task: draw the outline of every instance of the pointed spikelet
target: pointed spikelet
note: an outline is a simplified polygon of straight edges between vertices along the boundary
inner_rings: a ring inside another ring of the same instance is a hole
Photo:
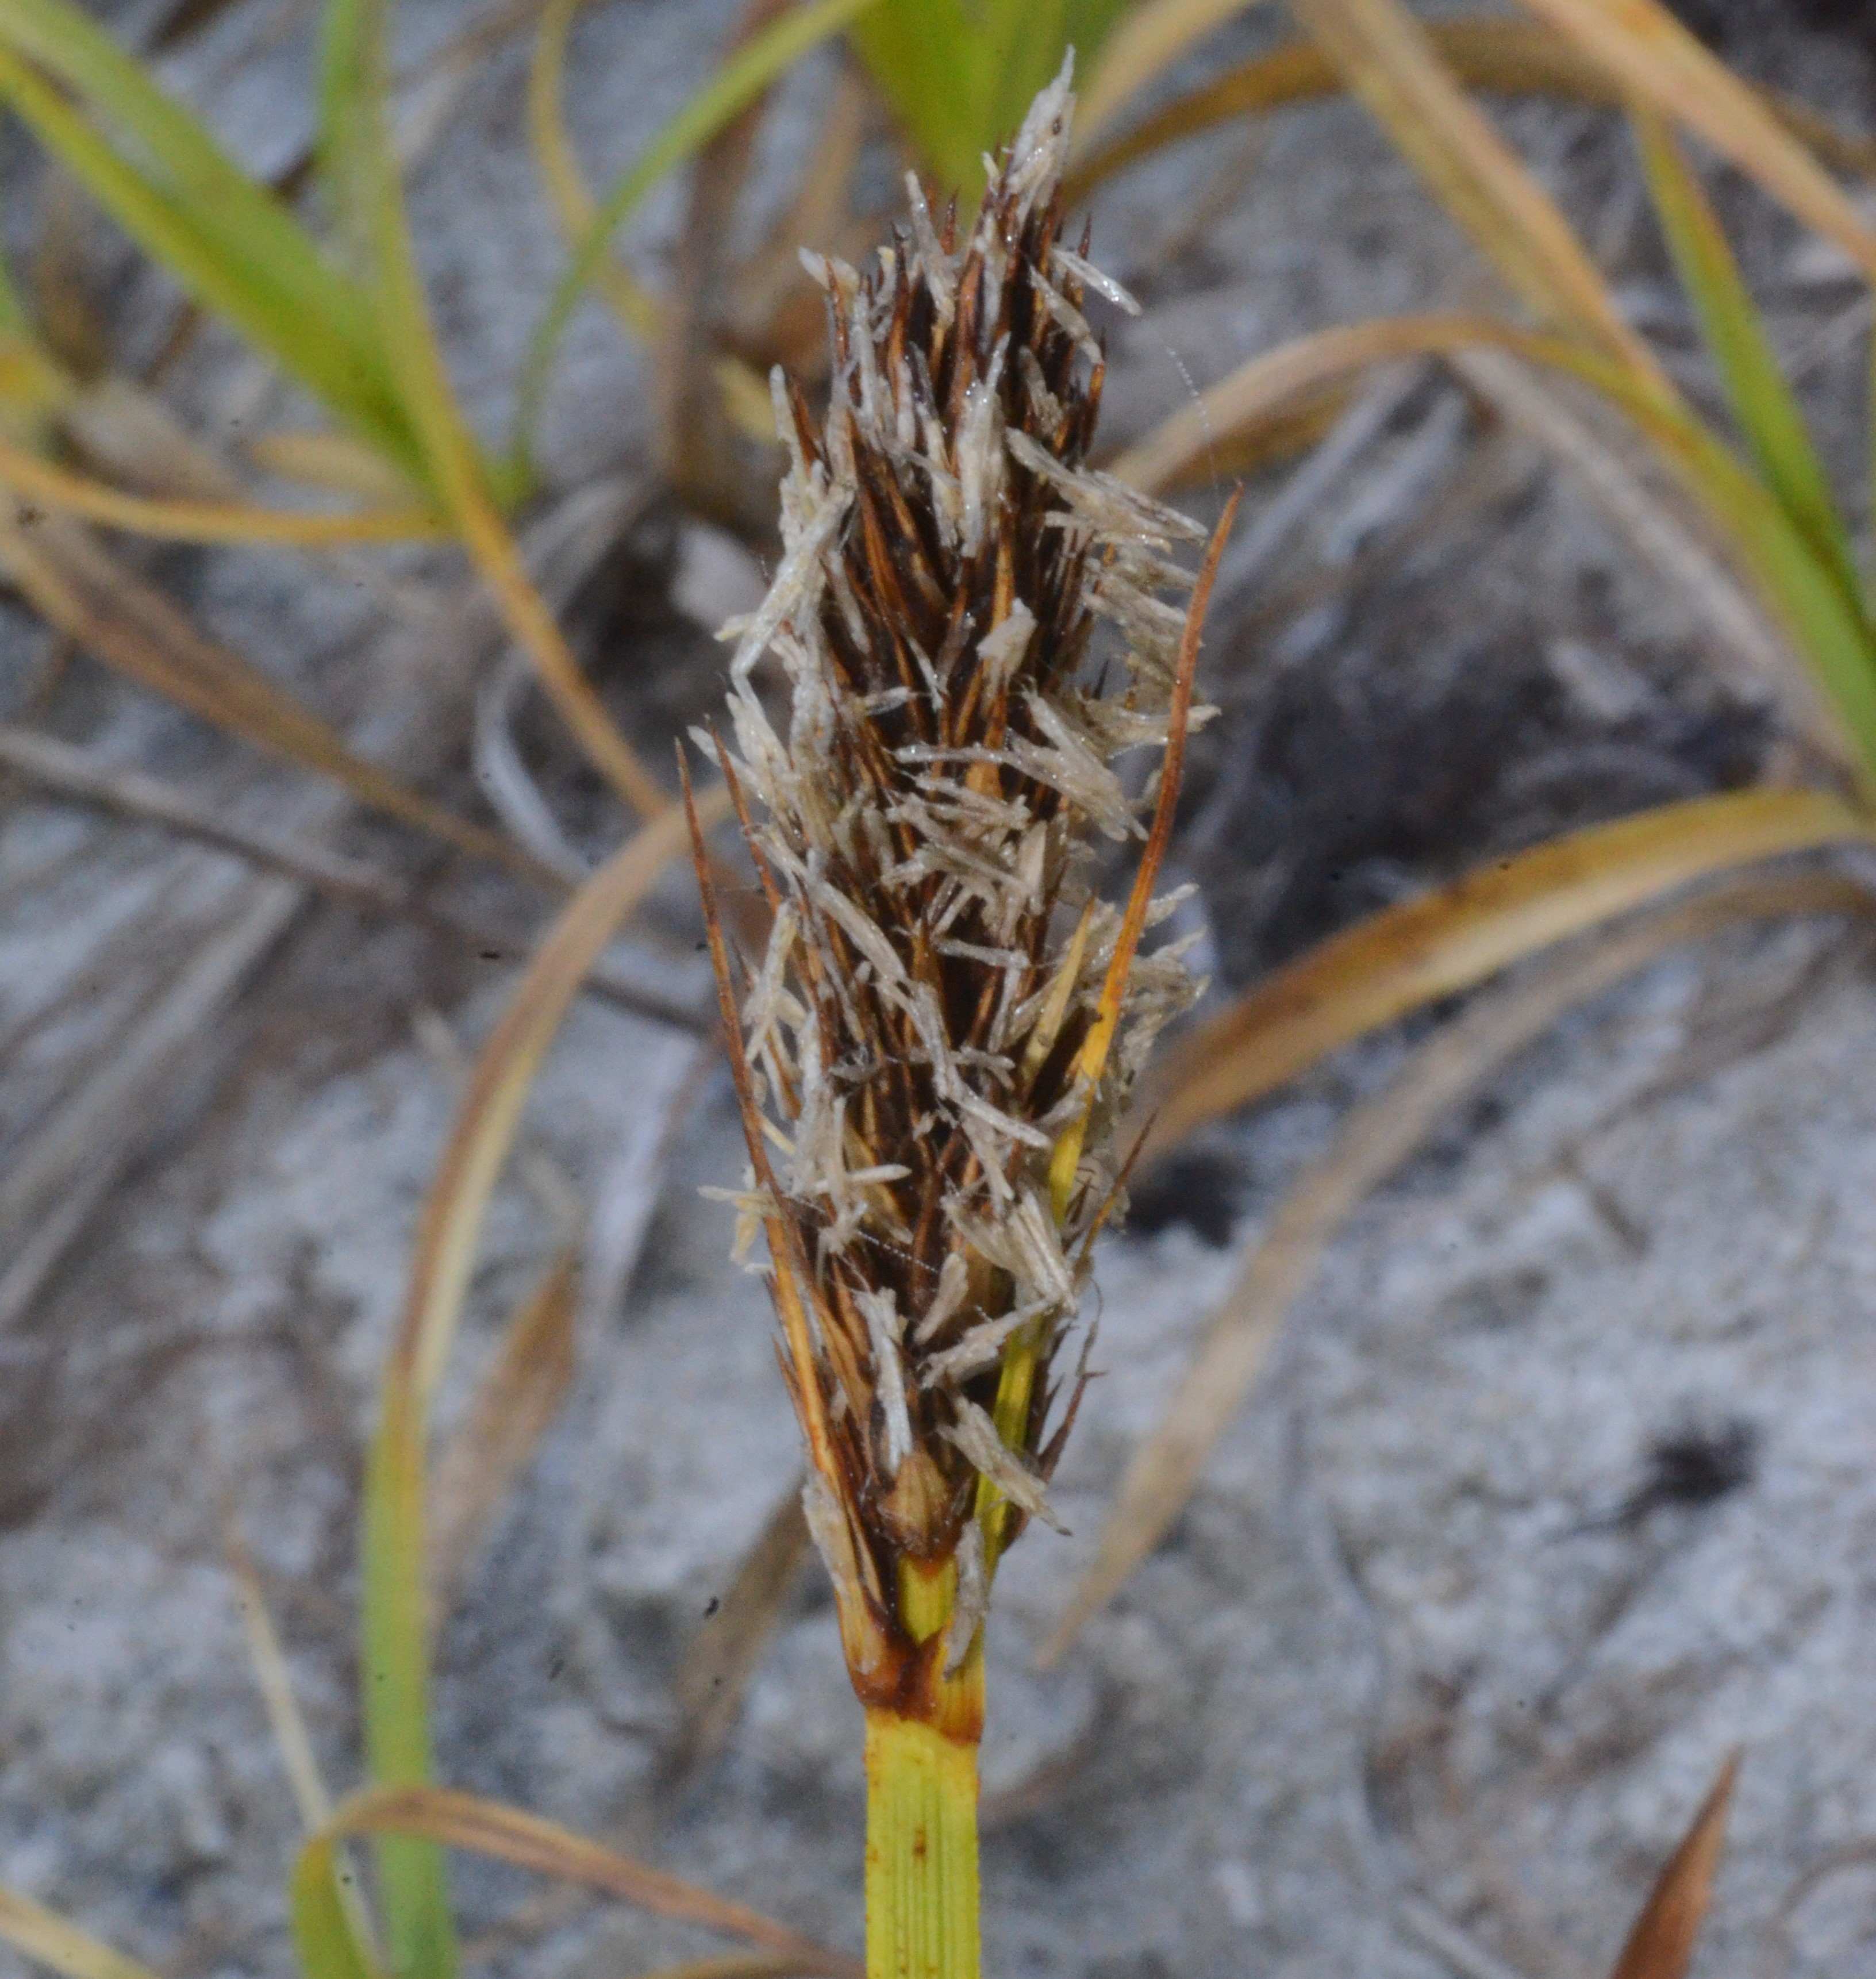
[[[1192,994],[1176,954],[1137,953],[1175,794],[1201,609],[1167,602],[1192,584],[1174,552],[1203,532],[1086,464],[1103,379],[1102,350],[1082,313],[1085,289],[1118,293],[1057,234],[1069,109],[1066,71],[1037,101],[963,238],[910,181],[910,220],[867,273],[812,258],[827,296],[834,360],[831,407],[820,424],[777,375],[774,396],[791,462],[781,490],[784,554],[766,602],[732,628],[731,747],[699,737],[728,777],[774,919],[737,1011],[714,900],[705,890],[754,1175],[740,1202],[765,1225],[784,1369],[810,1450],[809,1522],[835,1585],[850,1672],[867,1703],[934,1717],[946,1676],[973,1652],[989,1574],[1024,1522],[1053,1522],[1046,1486],[1083,1374],[1062,1358],[1097,1229],[1120,1196],[1113,1124],[1154,1033]],[[1095,896],[1093,847],[1133,842],[1139,877],[1123,908]],[[1165,751],[1151,822],[1119,772],[1127,751]],[[777,731],[754,680],[765,655],[779,664],[787,720]]]

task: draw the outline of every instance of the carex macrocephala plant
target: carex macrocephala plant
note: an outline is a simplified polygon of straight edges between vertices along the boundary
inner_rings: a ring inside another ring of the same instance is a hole
[[[807,1517],[834,1584],[844,1655],[867,1719],[868,1969],[875,1974],[963,1975],[977,1971],[976,1750],[983,1709],[982,1620],[998,1561],[1029,1519],[1054,1523],[1046,1489],[1086,1377],[1086,1351],[1065,1352],[1095,1234],[1121,1205],[1125,1160],[1115,1130],[1129,1085],[1156,1032],[1194,993],[1175,944],[1143,956],[1141,936],[1171,906],[1151,893],[1172,822],[1202,608],[1222,524],[1188,610],[1167,599],[1193,587],[1173,550],[1203,532],[1085,464],[1103,381],[1103,350],[1082,312],[1087,289],[1126,300],[1061,234],[1059,190],[1071,108],[1067,68],[1032,107],[966,235],[910,181],[910,222],[867,273],[813,259],[827,298],[834,383],[824,422],[777,376],[777,417],[792,459],[781,488],[784,556],[766,602],[738,626],[729,706],[735,750],[701,737],[728,780],[772,918],[764,955],[737,996],[708,864],[698,855],[752,1172],[738,1199],[747,1235],[764,1230],[782,1364],[809,1450]],[[1098,847],[1145,841],[1121,907],[1098,897]],[[786,733],[777,731],[754,680],[765,654],[777,659],[789,693]],[[1164,752],[1145,800],[1132,797],[1116,763],[1135,750]]]

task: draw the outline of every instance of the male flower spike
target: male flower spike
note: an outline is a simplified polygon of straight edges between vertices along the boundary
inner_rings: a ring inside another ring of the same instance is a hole
[[[1227,516],[1188,609],[1165,600],[1192,585],[1172,552],[1203,532],[1086,463],[1105,373],[1102,348],[1082,313],[1087,291],[1133,306],[1060,232],[1059,184],[1072,105],[1067,68],[1034,104],[963,238],[909,178],[910,220],[868,272],[807,257],[827,297],[834,378],[824,422],[776,374],[776,415],[791,457],[781,490],[782,559],[766,602],[731,636],[731,749],[700,737],[728,779],[772,920],[765,953],[737,999],[707,867],[698,860],[753,1175],[738,1206],[766,1235],[781,1364],[809,1451],[807,1518],[834,1585],[844,1655],[869,1725],[869,1971],[953,1975],[976,1971],[975,1755],[983,1710],[981,1622],[998,1560],[1029,1519],[1055,1523],[1047,1490],[1085,1374],[1064,1354],[1096,1232],[1123,1202],[1115,1123],[1155,1033],[1195,993],[1174,947],[1142,955],[1140,936],[1172,904],[1151,898],[1176,795],[1203,602]],[[1095,897],[1092,847],[1144,841],[1130,897],[1119,909]],[[1115,763],[1143,749],[1162,752],[1150,807],[1132,797]],[[772,655],[787,688],[786,732],[778,732],[754,688],[754,669]]]

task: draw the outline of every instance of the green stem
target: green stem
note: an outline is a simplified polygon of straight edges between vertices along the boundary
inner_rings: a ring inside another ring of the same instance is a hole
[[[979,1979],[976,1745],[950,1736],[931,1725],[880,1709],[867,1711],[865,1759],[867,1782],[866,1895],[867,1979]]]

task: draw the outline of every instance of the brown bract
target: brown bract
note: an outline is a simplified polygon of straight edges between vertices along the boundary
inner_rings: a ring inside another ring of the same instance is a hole
[[[811,258],[827,297],[834,375],[824,423],[777,378],[777,417],[792,458],[781,491],[784,554],[767,600],[738,626],[729,708],[735,749],[698,738],[722,764],[774,920],[764,956],[747,971],[739,1010],[707,873],[704,890],[753,1172],[737,1200],[747,1236],[765,1230],[784,1371],[809,1447],[808,1521],[834,1580],[849,1666],[862,1697],[905,1708],[970,1653],[996,1560],[1029,1517],[1053,1520],[1046,1490],[1080,1381],[1060,1352],[1085,1278],[1092,1234],[1116,1205],[1122,1172],[1112,1127],[1152,1036],[1192,994],[1175,946],[1138,953],[1156,854],[1164,846],[1197,642],[1177,595],[1192,583],[1171,552],[1195,525],[1085,465],[1104,375],[1102,350],[1082,312],[1087,289],[1128,300],[1059,237],[1059,185],[1071,104],[1065,75],[1039,99],[962,240],[953,214],[936,223],[915,181],[909,223],[868,273]],[[1158,827],[1129,912],[1096,897],[1094,847],[1143,840],[1142,807],[1116,759],[1171,744]],[[779,732],[754,683],[765,655],[779,664],[788,718]]]

